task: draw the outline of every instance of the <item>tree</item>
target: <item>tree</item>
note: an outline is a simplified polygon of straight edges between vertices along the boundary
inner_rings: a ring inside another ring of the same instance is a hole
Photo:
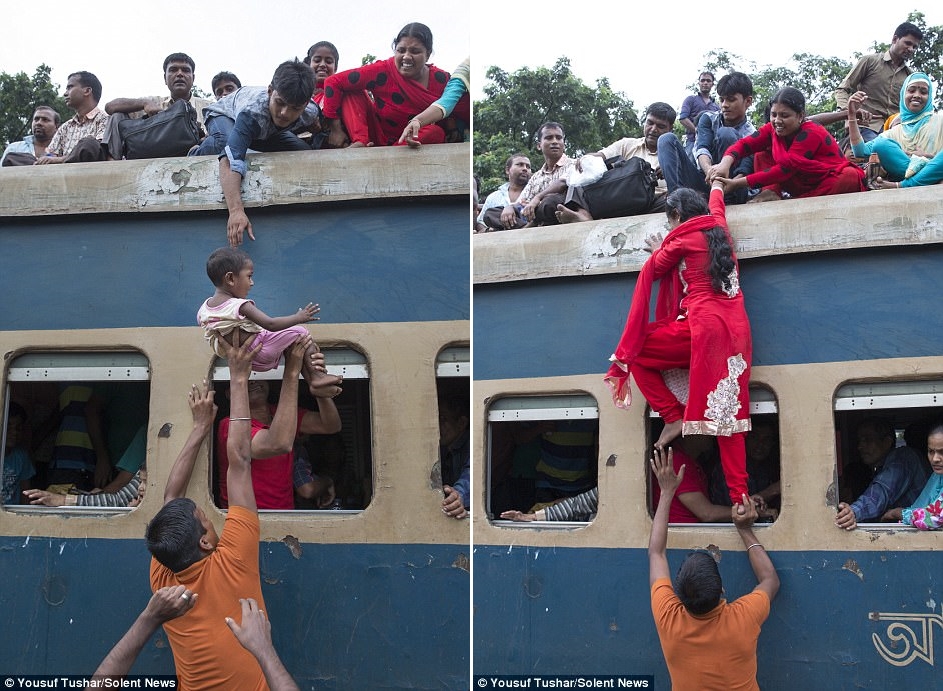
[[[836,106],[832,93],[852,67],[851,63],[836,57],[824,57],[806,53],[795,53],[785,65],[758,67],[755,62],[746,60],[740,56],[716,50],[708,52],[704,59],[707,69],[721,75],[734,71],[740,71],[750,75],[754,88],[754,107],[751,118],[756,126],[763,124],[763,110],[777,91],[788,85],[801,91],[806,98],[807,113],[812,114],[834,110]]]
[[[924,13],[915,10],[908,15],[907,20],[919,28],[924,37],[915,53],[912,62],[914,69],[925,73],[933,79],[935,95],[934,101],[937,108],[943,106],[943,94],[940,89],[943,85],[943,44],[943,26],[927,26]],[[875,52],[883,52],[889,48],[889,43],[881,43],[876,41],[872,47]]]
[[[64,99],[59,95],[58,86],[53,84],[50,78],[51,68],[42,63],[31,78],[24,71],[11,75],[0,71],[0,141],[4,146],[8,143],[21,140],[30,133],[32,114],[38,105],[49,105],[56,109],[64,120],[71,117],[72,113],[66,105]]]
[[[620,92],[614,92],[607,78],[597,79],[595,87],[588,86],[571,72],[569,59],[561,56],[553,67],[523,68],[511,74],[495,66],[489,67],[486,73],[488,81],[484,88],[485,98],[475,103],[474,170],[481,180],[481,193],[488,193],[504,182],[504,163],[507,157],[518,151],[531,153],[534,167],[543,162],[533,158],[537,130],[546,121],[560,122],[567,136],[567,154],[574,156],[599,149],[623,137],[641,135],[639,119],[632,102]]]

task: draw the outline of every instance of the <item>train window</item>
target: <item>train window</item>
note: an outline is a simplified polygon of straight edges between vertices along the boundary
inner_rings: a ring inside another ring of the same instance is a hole
[[[597,475],[598,465],[599,410],[597,401],[588,394],[563,394],[501,398],[491,403],[487,415],[487,511],[492,520],[508,526],[568,527],[587,523],[595,517],[598,505]]]
[[[303,383],[299,387],[298,409],[310,412],[309,422],[315,426],[335,420],[332,409],[336,409],[341,428],[339,432],[302,434],[297,437],[291,453],[271,460],[261,483],[257,473],[265,471],[263,464],[253,463],[255,487],[260,510],[330,510],[334,513],[358,513],[367,507],[373,495],[372,449],[370,407],[369,366],[364,354],[349,348],[324,348],[328,373],[344,376],[343,393],[333,399],[315,399]],[[277,368],[266,372],[252,372],[249,390],[266,388],[270,412],[275,410],[285,367],[281,363]],[[218,421],[228,418],[228,383],[231,375],[224,359],[217,359],[211,374],[219,408]],[[226,475],[220,470],[226,459],[220,459],[219,425],[217,423],[210,483],[217,505],[226,508],[225,489],[221,481]],[[276,482],[265,482],[274,477]]]
[[[453,493],[442,495],[450,501],[449,510],[457,512],[449,515],[464,517],[470,509],[470,362],[470,348],[466,346],[452,346],[442,349],[436,359],[436,380],[439,432],[439,461],[433,464],[431,482],[434,487],[450,487]],[[462,505],[458,506],[459,499]]]
[[[899,496],[892,498],[893,506],[882,507],[888,509],[911,505],[931,472],[927,458],[927,435],[931,426],[943,419],[943,380],[927,381],[855,382],[845,384],[838,389],[834,400],[838,493],[832,500],[852,504],[857,515],[863,511],[876,514],[879,508],[855,503],[866,491],[874,475],[874,469],[883,465],[893,452],[895,462],[902,460],[911,471],[897,489]],[[882,517],[878,515],[859,515],[857,523],[880,523]]]
[[[676,496],[671,509],[669,521],[677,524],[730,522],[731,501],[720,463],[719,451],[714,437],[700,435],[683,438],[675,442],[675,466],[679,467],[683,462],[687,466],[683,485]],[[781,506],[780,475],[780,453],[778,404],[774,392],[764,387],[755,385],[750,387],[750,409],[752,428],[745,438],[749,490],[752,496],[758,497],[759,522],[774,522],[778,517]],[[649,450],[659,436],[664,425],[656,412],[649,410]],[[649,509],[652,517],[657,506],[659,491],[654,475],[649,474]],[[647,466],[649,458],[643,459]]]
[[[150,370],[147,358],[139,352],[32,352],[17,356],[9,365],[3,419],[2,470],[4,507],[9,510],[26,511],[52,506],[64,511],[110,513],[123,510],[136,498],[145,459],[150,387]],[[24,489],[43,490],[29,498],[22,493]],[[89,491],[101,487],[104,492],[93,495]]]

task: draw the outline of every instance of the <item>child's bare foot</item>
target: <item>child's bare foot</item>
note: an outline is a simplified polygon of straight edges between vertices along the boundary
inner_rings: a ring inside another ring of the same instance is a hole
[[[678,420],[666,424],[654,445],[656,449],[663,450],[667,447],[670,442],[681,435],[682,429],[682,420]]]
[[[309,382],[308,386],[310,394],[317,398],[333,398],[343,392],[342,388],[343,378],[339,376],[329,375],[322,375],[321,379],[315,382]]]

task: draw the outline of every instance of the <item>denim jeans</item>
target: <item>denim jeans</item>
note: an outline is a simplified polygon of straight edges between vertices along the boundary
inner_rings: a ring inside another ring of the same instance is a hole
[[[682,144],[675,134],[668,132],[659,137],[657,148],[660,167],[670,193],[681,187],[687,187],[709,195],[710,188],[701,169],[686,153]],[[739,139],[734,129],[729,127],[720,127],[709,150],[713,161],[719,161],[727,149]],[[748,190],[742,189],[724,196],[728,204],[741,204],[747,202]],[[734,176],[739,172],[733,169],[730,176]]]

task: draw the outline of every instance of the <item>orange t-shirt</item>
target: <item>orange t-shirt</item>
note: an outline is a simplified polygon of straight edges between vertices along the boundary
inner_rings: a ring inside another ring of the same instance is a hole
[[[765,592],[757,589],[729,604],[724,600],[708,613],[698,616],[688,613],[674,591],[670,579],[657,579],[651,589],[651,605],[656,627],[668,668],[673,691],[743,690],[758,691],[756,647],[762,624],[768,616],[771,602]]]
[[[258,515],[244,507],[234,506],[229,508],[219,543],[213,553],[176,574],[152,558],[150,569],[150,581],[153,592],[162,587],[183,584],[199,596],[194,607],[184,615],[165,623],[164,627],[171,645],[181,687],[190,691],[205,689],[226,689],[230,691],[269,691],[261,669],[254,656],[243,648],[225,624],[225,616],[241,621],[239,598],[255,598],[261,609],[265,609],[261,591],[259,568],[259,547],[260,531]]]

